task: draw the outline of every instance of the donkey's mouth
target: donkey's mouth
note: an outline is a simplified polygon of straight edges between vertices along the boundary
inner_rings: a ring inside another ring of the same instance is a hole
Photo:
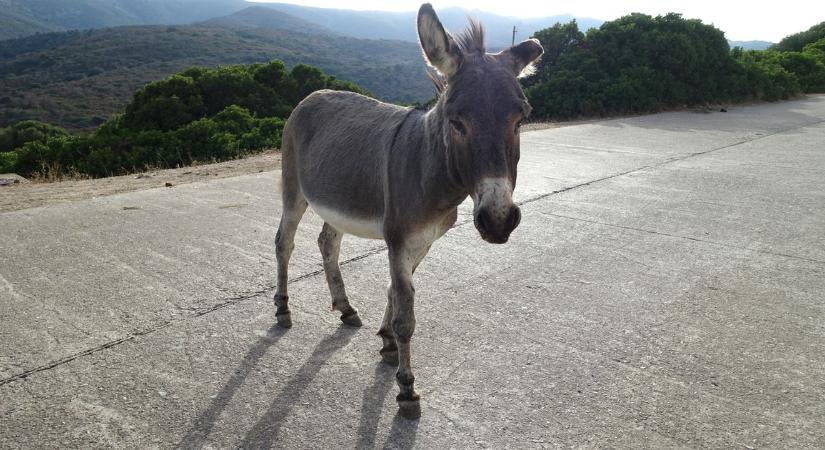
[[[480,236],[485,242],[493,244],[503,244],[508,242],[511,233],[507,232],[508,233],[499,234],[486,231],[488,230],[477,229]]]
[[[494,244],[503,244],[509,241],[509,236],[501,237],[499,237],[487,234],[480,234],[483,240],[489,243]]]

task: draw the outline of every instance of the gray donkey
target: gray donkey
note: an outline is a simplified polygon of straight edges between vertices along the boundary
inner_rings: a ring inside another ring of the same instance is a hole
[[[323,90],[311,94],[294,109],[284,129],[282,151],[282,178],[283,212],[277,236],[277,289],[274,299],[278,324],[287,328],[292,325],[288,301],[288,263],[293,250],[295,231],[308,205],[325,221],[318,240],[334,309],[340,311],[344,324],[360,327],[362,321],[348,300],[338,262],[341,241],[344,234],[383,240],[387,243],[391,278],[386,309],[378,334],[384,341],[380,352],[385,362],[398,365],[396,377],[400,392],[397,399],[403,417],[420,416],[419,398],[413,387],[410,341],[415,328],[413,274],[433,243],[456,223],[458,205],[470,195],[474,203],[474,223],[482,238],[489,243],[505,243],[522,218],[512,198],[519,158],[519,126],[531,110],[517,80],[544,51],[534,38],[496,54],[485,53],[482,27],[471,19],[469,28],[455,37],[445,31],[430,3],[422,5],[418,12],[417,25],[420,43],[427,61],[444,76],[446,83],[437,83],[440,93],[436,106],[427,112],[384,103],[354,93]]]

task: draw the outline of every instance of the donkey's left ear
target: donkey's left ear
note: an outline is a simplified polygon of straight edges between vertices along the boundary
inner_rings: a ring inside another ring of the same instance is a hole
[[[528,76],[534,73],[535,69],[532,64],[543,54],[543,48],[537,39],[531,38],[502,52],[501,56],[505,58],[511,65],[516,76],[521,77]]]

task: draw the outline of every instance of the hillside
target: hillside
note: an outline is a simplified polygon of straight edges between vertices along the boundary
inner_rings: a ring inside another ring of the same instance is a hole
[[[77,130],[92,128],[123,108],[134,92],[143,85],[192,66],[213,67],[219,65],[258,62],[281,59],[289,66],[302,63],[313,65],[339,78],[355,82],[381,99],[408,102],[426,100],[434,94],[426,75],[419,48],[416,44],[397,41],[375,41],[323,34],[305,34],[287,30],[256,28],[230,28],[216,24],[188,26],[134,26],[45,34],[0,42],[0,128],[24,119],[36,119]]]
[[[38,32],[61,31],[129,25],[160,24],[186,24],[232,13],[250,5],[244,0],[0,0],[0,31],[0,39],[10,39],[31,35]]]

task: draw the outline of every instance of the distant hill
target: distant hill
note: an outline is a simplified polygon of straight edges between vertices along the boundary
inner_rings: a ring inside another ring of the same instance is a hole
[[[0,40],[23,37],[40,32],[94,29],[117,26],[158,24],[175,25],[215,20],[224,26],[247,27],[267,27],[268,18],[261,9],[268,8],[291,15],[294,26],[279,25],[277,29],[288,29],[310,33],[326,31],[363,39],[391,39],[415,42],[417,38],[415,27],[415,12],[357,11],[353,10],[317,8],[281,3],[251,3],[244,0],[0,0]],[[517,39],[524,40],[538,30],[551,26],[557,22],[568,22],[574,18],[568,15],[531,19],[519,19],[471,10],[470,15],[483,22],[488,31],[488,45],[492,48],[506,47],[511,43],[513,26],[517,27]],[[460,8],[439,9],[439,15],[446,27],[453,31],[463,30],[467,23],[467,12]],[[601,25],[602,21],[586,18],[578,18],[579,27],[583,30]],[[300,30],[298,19],[306,29]]]
[[[382,99],[400,102],[422,101],[431,98],[433,93],[418,46],[409,42],[382,40],[366,40],[326,34],[305,34],[289,30],[226,26],[214,23],[188,26],[133,26],[43,34],[15,40],[0,41],[0,128],[23,119],[36,119],[74,129],[87,129],[100,124],[111,115],[121,111],[136,90],[145,84],[193,66],[213,67],[219,65],[260,62],[281,58],[289,67],[300,62],[313,65],[336,77],[356,83]],[[283,16],[279,22],[291,28],[298,22]]]
[[[319,8],[283,3],[261,3],[260,5],[280,11],[316,24],[337,33],[365,39],[394,39],[417,42],[415,23],[416,12],[358,11],[354,10]],[[517,27],[517,40],[524,40],[540,29],[549,27],[558,22],[566,23],[575,18],[569,15],[563,15],[529,19],[506,17],[476,10],[468,11],[461,8],[454,7],[437,10],[439,17],[446,28],[454,32],[462,30],[466,27],[468,14],[483,23],[487,31],[487,42],[489,47],[494,48],[508,47],[511,43],[513,26]],[[589,18],[577,18],[579,28],[584,30],[601,25],[602,21]]]
[[[236,29],[243,29],[256,28],[272,30],[287,30],[312,34],[334,34],[331,30],[317,24],[299,18],[287,13],[262,6],[251,6],[230,15],[211,19],[201,23],[205,25],[222,26],[227,28]]]
[[[764,50],[768,49],[772,45],[774,45],[774,43],[766,41],[757,40],[747,41],[732,41],[728,40],[730,48],[740,47],[746,50]]]
[[[75,30],[128,25],[159,24],[186,24],[229,14],[240,10],[250,5],[244,0],[0,0],[0,39],[10,39],[34,34],[39,32]]]

